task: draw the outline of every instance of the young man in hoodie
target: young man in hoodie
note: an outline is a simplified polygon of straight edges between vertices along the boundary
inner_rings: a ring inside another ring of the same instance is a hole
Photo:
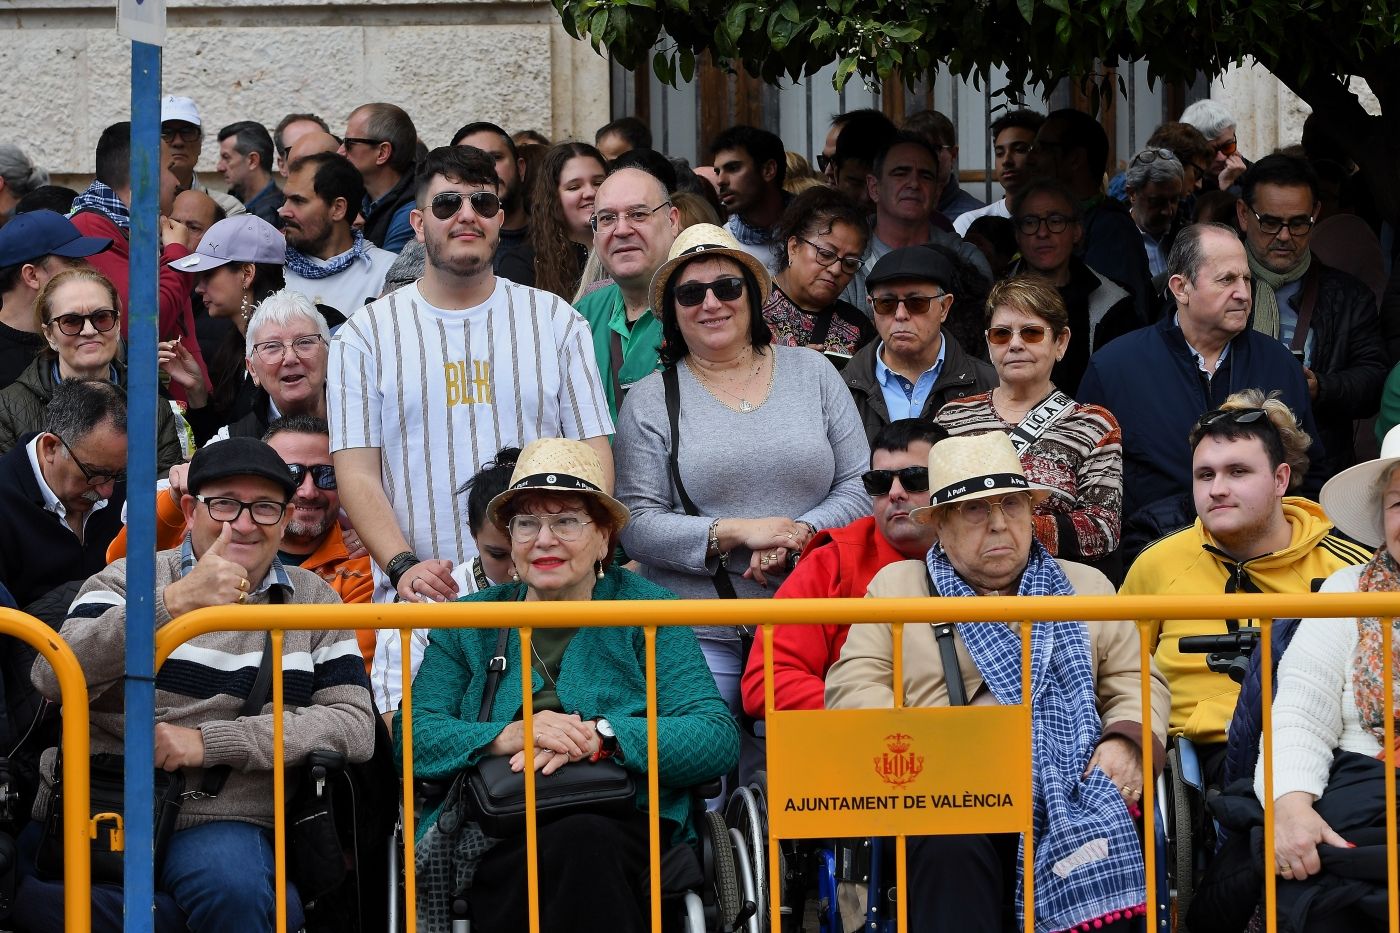
[[[871,469],[861,477],[872,500],[872,514],[842,527],[820,531],[809,541],[792,572],[775,594],[775,598],[864,598],[869,581],[886,565],[903,560],[923,560],[935,537],[930,525],[913,522],[910,512],[929,505],[928,464],[930,448],[949,434],[933,421],[912,418],[897,420],[882,427],[872,443]],[[825,674],[838,658],[850,627],[845,625],[779,626],[774,631],[775,704],[780,709],[823,709]],[[763,719],[765,708],[762,638],[756,638],[740,684],[746,713]]]
[[[1198,517],[1194,524],[1151,545],[1134,563],[1120,592],[1129,595],[1162,595],[1252,593],[1305,593],[1340,567],[1366,562],[1367,550],[1333,533],[1333,525],[1316,502],[1286,494],[1306,470],[1310,440],[1286,405],[1255,388],[1230,395],[1219,409],[1204,414],[1191,431],[1193,497]],[[1156,620],[1155,661],[1172,688],[1171,735],[1184,735],[1196,743],[1208,783],[1217,784],[1228,730],[1240,688],[1229,677],[1209,671],[1204,654],[1180,652],[1179,643],[1183,636],[1223,634],[1258,621],[1245,619]]]

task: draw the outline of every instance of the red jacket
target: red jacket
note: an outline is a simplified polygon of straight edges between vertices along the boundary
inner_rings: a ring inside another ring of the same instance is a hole
[[[818,532],[807,545],[795,570],[775,593],[775,598],[864,598],[869,581],[886,565],[907,559],[880,534],[873,517],[867,516],[843,527]],[[773,635],[775,704],[778,709],[824,709],[824,675],[839,657],[849,625],[790,625],[775,627]],[[757,636],[740,683],[744,707],[748,715],[761,719],[765,713],[762,638]]]
[[[159,258],[158,299],[158,334],[160,340],[169,340],[181,335],[184,339],[183,345],[193,356],[207,376],[208,369],[202,355],[196,333],[191,298],[194,279],[192,274],[180,272],[168,266],[170,262],[190,254],[189,250],[177,243],[162,247]],[[108,250],[87,257],[87,261],[114,285],[121,305],[121,334],[126,339],[129,322],[129,281],[130,248],[127,232],[116,225],[108,216],[96,210],[83,210],[69,218],[83,235],[111,239],[112,245]]]

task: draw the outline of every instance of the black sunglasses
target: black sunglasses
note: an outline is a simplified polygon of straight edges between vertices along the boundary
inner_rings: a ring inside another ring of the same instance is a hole
[[[816,156],[817,165],[819,170],[824,173],[834,161],[834,156],[828,156],[822,153],[818,153]]]
[[[116,325],[118,318],[117,312],[113,309],[100,309],[89,314],[70,313],[58,315],[50,319],[49,323],[54,325],[64,334],[68,336],[76,336],[82,333],[87,323],[91,323],[95,331],[102,333],[110,331]]]
[[[929,488],[928,468],[918,466],[911,466],[896,470],[873,469],[865,472],[861,478],[868,495],[875,496],[887,495],[890,491],[895,477],[899,478],[901,485],[906,492],[926,492]]]
[[[308,466],[300,463],[287,463],[295,487],[300,488],[305,476],[309,472],[316,487],[325,490],[337,490],[337,483],[334,466],[330,464],[324,464]]]
[[[685,307],[697,306],[703,303],[707,292],[712,291],[719,301],[730,301],[738,299],[743,293],[744,281],[740,276],[718,278],[711,282],[691,282],[676,286],[674,293],[676,304]]]
[[[438,220],[449,220],[460,212],[464,200],[470,202],[473,212],[479,217],[485,219],[493,218],[499,212],[501,205],[500,199],[495,193],[487,191],[475,191],[468,195],[455,191],[444,191],[435,196],[430,203],[431,212]]]
[[[1196,426],[1197,430],[1223,423],[1244,424],[1250,424],[1267,418],[1267,412],[1258,408],[1250,408],[1246,409],[1220,409],[1206,413],[1199,419]]]

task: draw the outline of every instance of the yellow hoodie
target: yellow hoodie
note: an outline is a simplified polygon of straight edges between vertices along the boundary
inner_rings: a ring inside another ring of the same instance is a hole
[[[1292,530],[1289,547],[1237,565],[1205,548],[1214,544],[1198,518],[1193,526],[1159,540],[1142,553],[1131,567],[1120,593],[1132,595],[1183,595],[1224,594],[1232,592],[1309,593],[1315,580],[1323,580],[1341,567],[1367,562],[1373,554],[1365,548],[1331,533],[1333,525],[1317,503],[1298,497],[1282,498],[1283,513]],[[1224,634],[1228,631],[1225,619],[1155,620],[1155,662],[1170,685],[1172,696],[1170,734],[1184,734],[1198,743],[1224,743],[1239,694],[1239,686],[1227,676],[1209,671],[1204,654],[1182,654],[1176,646],[1182,636]],[[1229,598],[1221,598],[1221,613],[1228,612]],[[1243,573],[1239,580],[1231,581],[1237,568]]]

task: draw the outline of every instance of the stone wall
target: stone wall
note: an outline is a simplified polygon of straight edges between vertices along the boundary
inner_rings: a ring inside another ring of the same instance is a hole
[[[1237,117],[1237,138],[1241,151],[1250,159],[1258,159],[1278,148],[1296,144],[1301,141],[1303,123],[1312,109],[1262,67],[1253,62],[1231,70],[1212,83],[1211,96],[1225,106]],[[1350,86],[1368,112],[1378,114],[1381,108],[1364,80],[1353,78]]]
[[[351,110],[362,102],[387,101],[405,107],[428,146],[447,144],[453,131],[470,120],[488,119],[511,130],[536,129],[553,139],[587,137],[610,118],[608,61],[565,33],[549,3],[527,0],[488,2],[356,0],[355,4],[308,0],[171,0],[163,70],[163,92],[191,96],[199,106],[206,131],[200,170],[210,172],[217,157],[217,128],[242,119],[256,119],[271,128],[289,111],[320,113],[339,135]],[[7,97],[0,139],[15,140],[34,160],[58,177],[92,173],[94,143],[104,126],[129,117],[130,45],[115,33],[114,3],[97,0],[11,0],[0,14],[0,74],[6,75]]]

